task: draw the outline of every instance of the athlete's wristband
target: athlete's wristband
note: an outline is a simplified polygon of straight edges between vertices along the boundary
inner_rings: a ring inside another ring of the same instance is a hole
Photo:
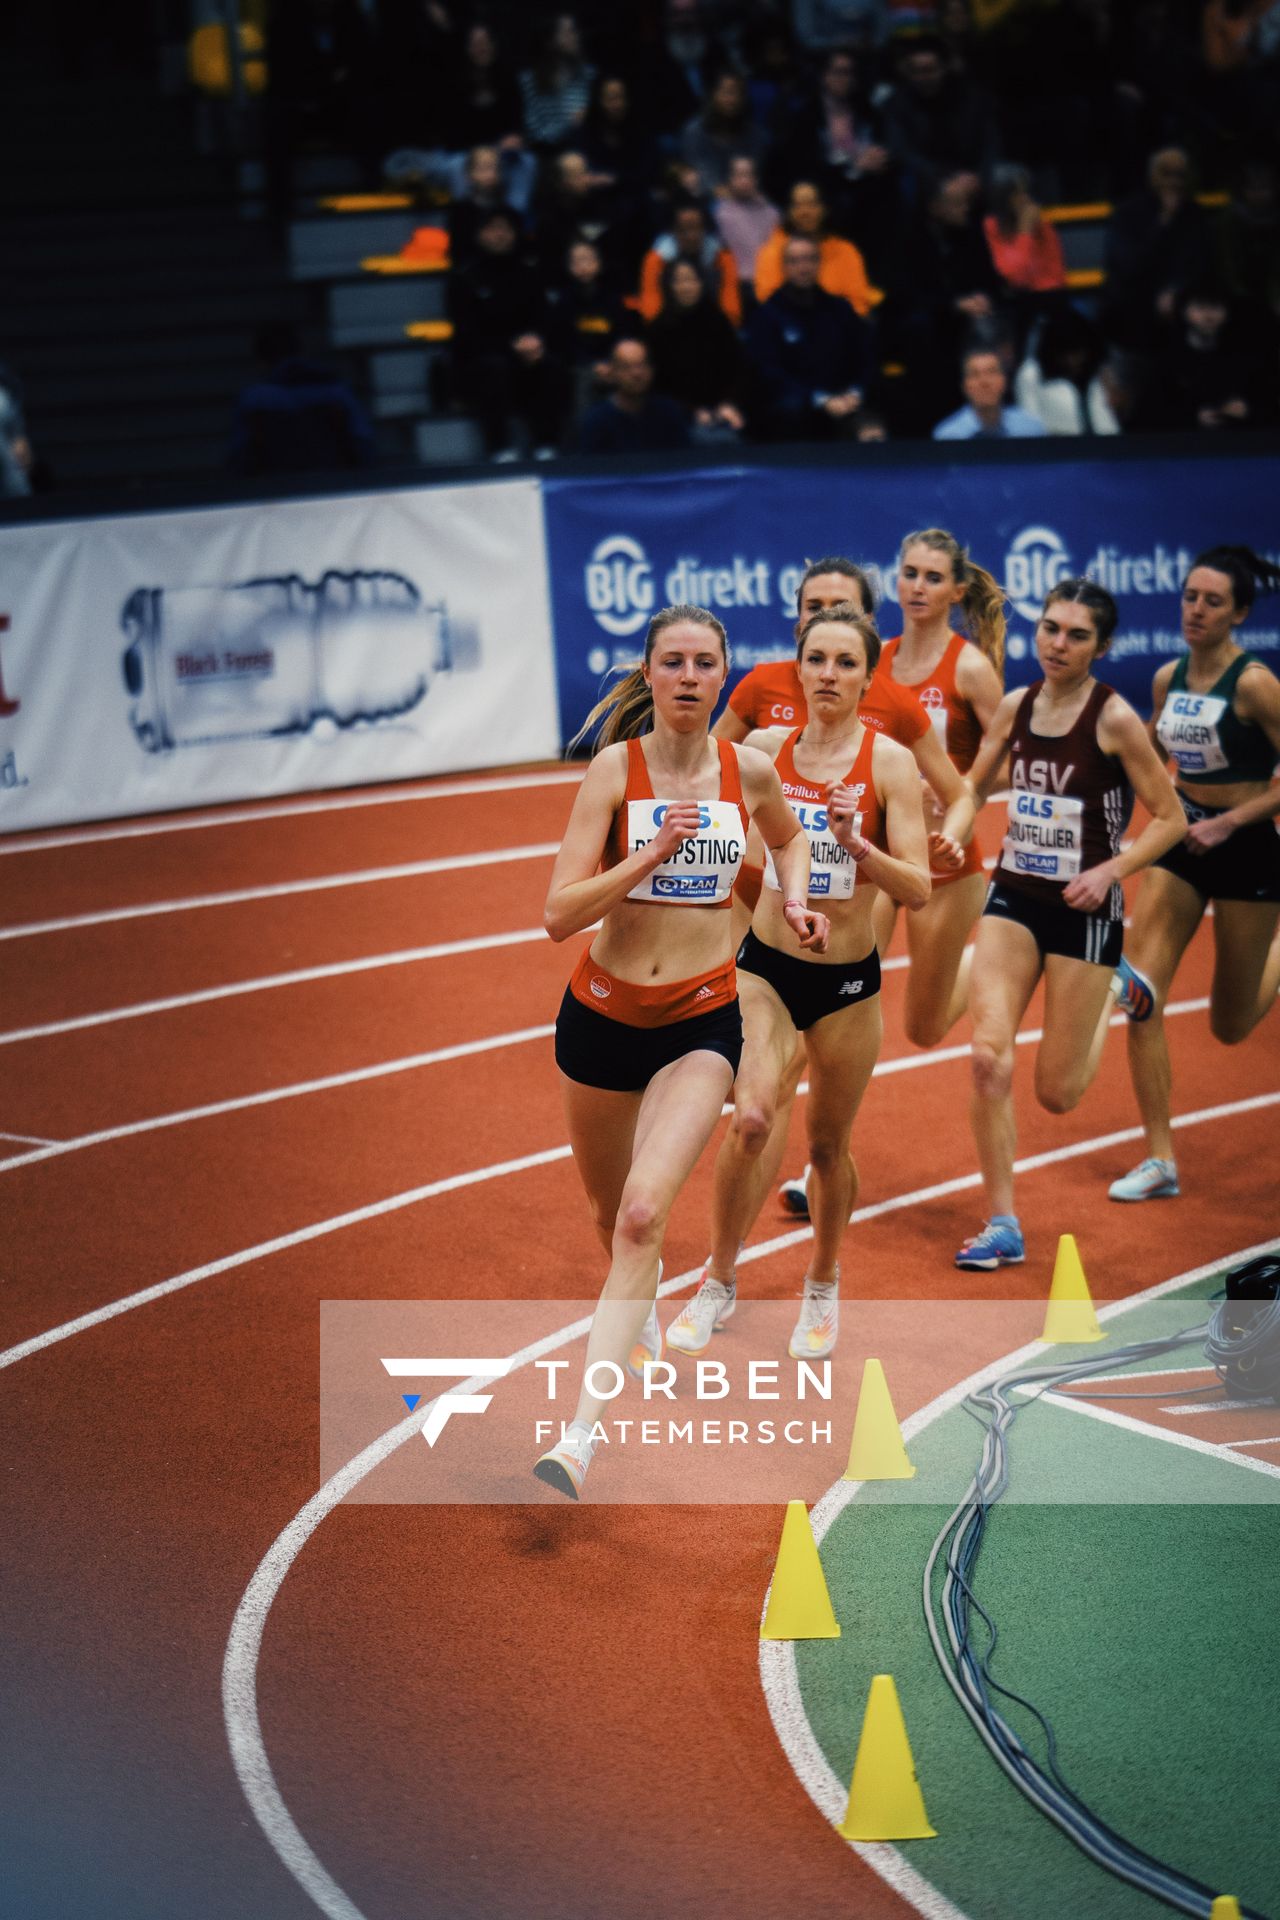
[[[798,908],[802,911],[807,911],[807,907],[805,902],[797,898],[789,898],[783,901],[783,912],[792,907]]]
[[[849,850],[850,859],[856,864],[860,864],[865,860],[872,848],[871,843],[864,839],[862,848],[860,852],[855,852]]]

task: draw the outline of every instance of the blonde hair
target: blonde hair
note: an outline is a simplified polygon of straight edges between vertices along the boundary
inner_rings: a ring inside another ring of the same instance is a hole
[[[846,601],[812,615],[805,623],[798,640],[796,657],[799,664],[810,634],[823,624],[835,624],[849,627],[858,633],[863,640],[867,664],[868,680],[876,667],[880,656],[882,641],[873,617],[852,601]]]
[[[674,626],[685,623],[706,628],[718,635],[728,670],[730,655],[726,629],[716,616],[707,609],[690,605],[676,605],[663,608],[650,620],[642,661],[615,670],[623,676],[594,706],[578,731],[569,742],[565,752],[571,753],[598,728],[592,749],[592,755],[619,741],[639,737],[653,729],[653,694],[644,674],[661,633]]]
[[[965,631],[991,663],[1003,682],[1006,626],[1005,609],[1006,595],[994,576],[971,560],[967,551],[949,531],[937,527],[909,533],[900,544],[899,565],[911,546],[918,544],[948,557],[956,583],[964,588],[961,604]]]

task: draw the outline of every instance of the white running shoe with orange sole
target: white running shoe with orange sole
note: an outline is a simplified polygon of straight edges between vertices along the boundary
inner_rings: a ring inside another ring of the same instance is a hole
[[[686,1356],[695,1357],[705,1351],[715,1330],[722,1328],[732,1316],[736,1305],[736,1284],[726,1286],[712,1278],[704,1266],[698,1290],[679,1315],[667,1328],[666,1346]]]
[[[839,1274],[836,1281],[821,1286],[805,1276],[802,1307],[789,1344],[789,1355],[798,1359],[815,1359],[827,1357],[837,1344],[839,1321]]]

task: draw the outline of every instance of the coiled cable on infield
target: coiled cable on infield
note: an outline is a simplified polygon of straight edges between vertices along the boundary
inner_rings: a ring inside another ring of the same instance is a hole
[[[1030,1702],[995,1680],[991,1672],[999,1628],[975,1595],[973,1582],[991,1508],[1008,1489],[1008,1434],[1027,1401],[1009,1398],[1018,1389],[1037,1389],[1032,1397],[1110,1367],[1155,1357],[1207,1339],[1211,1328],[1200,1326],[1157,1340],[1134,1344],[1094,1358],[1007,1375],[968,1396],[963,1406],[983,1429],[982,1453],[969,1488],[933,1543],[924,1569],[922,1594],[927,1631],[944,1678],[994,1759],[1020,1792],[1101,1867],[1195,1920],[1210,1920],[1215,1892],[1130,1842],[1092,1810],[1070,1786],[1059,1765],[1053,1724]],[[1045,1760],[1041,1763],[995,1705],[993,1694],[1025,1708],[1044,1735]],[[973,1645],[974,1615],[984,1630],[985,1648]],[[1242,1920],[1267,1920],[1255,1908],[1241,1907]],[[945,1569],[939,1592],[934,1571],[941,1554]]]

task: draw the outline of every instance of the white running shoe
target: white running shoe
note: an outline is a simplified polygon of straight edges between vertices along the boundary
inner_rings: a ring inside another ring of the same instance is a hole
[[[666,1331],[666,1342],[668,1347],[688,1356],[696,1356],[704,1352],[710,1341],[713,1331],[724,1326],[733,1313],[736,1305],[736,1283],[727,1287],[710,1276],[704,1266],[699,1289]]]
[[[1138,1202],[1156,1198],[1179,1197],[1180,1189],[1175,1162],[1171,1159],[1148,1157],[1137,1167],[1111,1184],[1108,1196],[1113,1200],[1125,1202]]]
[[[655,1364],[662,1358],[663,1340],[657,1313],[657,1302],[656,1297],[643,1326],[632,1347],[626,1363],[628,1373],[635,1379],[644,1380],[643,1369],[646,1363]],[[659,1259],[658,1266],[657,1289],[661,1288],[664,1273],[663,1262]]]
[[[533,1470],[535,1477],[574,1500],[578,1500],[596,1446],[589,1429],[576,1420],[569,1428],[564,1438],[544,1454],[537,1462]]]
[[[839,1307],[838,1270],[836,1281],[820,1286],[806,1276],[801,1311],[790,1340],[789,1354],[798,1359],[814,1359],[826,1357],[834,1350],[838,1336]]]
[[[811,1169],[807,1163],[802,1173],[798,1178],[784,1181],[779,1188],[779,1197],[785,1209],[798,1217],[809,1219],[808,1179]]]

